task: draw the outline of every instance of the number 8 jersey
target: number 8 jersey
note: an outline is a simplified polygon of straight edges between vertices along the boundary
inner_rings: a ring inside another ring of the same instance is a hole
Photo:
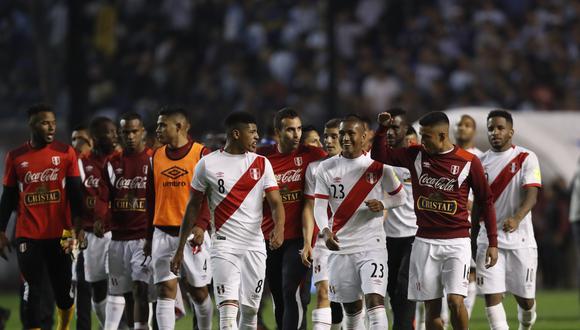
[[[354,159],[350,159],[340,156],[336,156],[321,162],[317,170],[316,177],[315,199],[327,200],[333,214],[329,222],[329,227],[337,236],[340,250],[335,253],[355,253],[380,248],[385,248],[385,235],[383,227],[383,212],[372,212],[364,202],[375,199],[381,201],[386,209],[402,205],[406,195],[399,181],[390,166],[386,166],[364,155]],[[323,229],[320,220],[324,223],[328,216],[325,209],[319,209],[317,201],[315,211],[315,219],[321,231]]]
[[[213,231],[212,242],[214,250],[250,250],[265,251],[265,245],[261,227],[263,212],[263,193],[278,189],[277,182],[271,164],[265,157],[249,152],[242,154],[231,154],[223,150],[218,150],[202,158],[197,165],[191,186],[194,191],[207,194],[211,213]]]

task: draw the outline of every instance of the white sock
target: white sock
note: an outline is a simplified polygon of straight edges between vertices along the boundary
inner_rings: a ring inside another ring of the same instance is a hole
[[[471,317],[472,311],[475,304],[476,297],[477,291],[476,283],[474,282],[469,282],[467,296],[464,301],[464,304],[467,310],[468,315],[468,319],[472,318]]]
[[[202,303],[198,303],[191,299],[192,303],[194,307],[197,321],[198,328],[201,330],[211,330],[212,326],[213,310],[213,305],[209,294]]]
[[[105,311],[106,319],[104,324],[104,330],[117,330],[121,319],[123,315],[125,303],[125,300],[123,296],[108,296],[106,303],[106,313]]]
[[[442,300],[441,314],[441,318],[443,322],[443,329],[447,329],[447,328],[449,324],[449,307],[445,297]]]
[[[534,301],[534,304],[530,310],[526,310],[522,309],[518,304],[518,319],[520,324],[519,325],[519,330],[527,330],[531,329],[535,322],[537,317],[536,310],[536,304]]]
[[[223,303],[218,307],[219,313],[220,325],[219,330],[238,330],[237,324],[237,320],[238,308],[237,304],[233,303]]]
[[[502,303],[489,307],[486,307],[485,309],[490,328],[492,330],[508,330],[509,328],[505,311]]]
[[[332,312],[330,306],[325,308],[320,308],[312,310],[312,322],[313,330],[327,330],[331,329],[332,321]]]
[[[136,330],[145,330],[149,329],[148,324],[149,323],[143,322],[135,322],[134,325],[133,329]]]
[[[156,317],[159,330],[173,330],[175,326],[175,300],[168,298],[157,298]]]
[[[372,308],[368,310],[367,315],[368,315],[369,323],[368,330],[375,330],[388,329],[388,320],[385,307],[381,305]]]
[[[106,310],[107,300],[106,298],[101,301],[97,303],[93,300],[91,301],[92,303],[92,307],[96,315],[98,321],[101,328],[103,327],[106,321]]]
[[[346,330],[355,330],[364,329],[364,323],[362,310],[357,313],[353,314],[351,314],[345,313],[345,324]]]
[[[258,309],[245,305],[241,305],[241,312],[239,329],[242,330],[252,330],[257,328],[257,317]]]
[[[415,317],[416,323],[416,329],[419,330],[425,330],[425,310],[424,303],[422,302],[417,302],[416,305]]]

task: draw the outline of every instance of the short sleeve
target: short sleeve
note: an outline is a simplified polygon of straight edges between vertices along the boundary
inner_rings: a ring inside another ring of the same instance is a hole
[[[399,192],[402,188],[402,185],[400,181],[394,172],[393,168],[389,166],[383,166],[383,181],[382,179],[383,190],[389,194],[390,195],[394,195]]]
[[[304,192],[305,198],[308,198],[313,199],[315,194],[316,180],[315,172],[315,168],[320,164],[318,163],[311,163],[307,168],[305,176],[305,183]]]
[[[264,174],[263,179],[264,187],[264,191],[268,192],[270,191],[279,189],[275,175],[271,164],[268,159],[264,157],[265,162],[264,167]]]
[[[208,187],[206,178],[205,163],[205,159],[203,158],[201,159],[200,159],[195,168],[194,175],[191,184],[191,188],[196,191],[198,192],[205,193]]]
[[[13,158],[11,152],[10,152],[6,155],[5,164],[5,168],[3,181],[3,185],[9,187],[15,187],[17,184],[17,178],[16,171],[15,171]]]
[[[523,178],[522,183],[523,187],[542,187],[541,177],[541,173],[538,159],[534,152],[530,152],[529,156],[525,160],[522,166],[522,172]]]
[[[316,177],[315,192],[315,198],[317,198],[328,199],[330,192],[328,185],[326,181],[325,174],[323,170],[322,169],[322,164],[319,169],[315,172],[317,172],[315,176]]]
[[[68,167],[66,176],[69,177],[80,177],[80,170],[79,166],[80,164],[77,157],[76,153],[73,148],[69,146],[69,147],[67,151],[67,155],[69,159],[69,169]]]

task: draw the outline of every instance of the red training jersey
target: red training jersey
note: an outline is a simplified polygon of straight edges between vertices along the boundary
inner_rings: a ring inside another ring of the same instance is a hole
[[[16,238],[43,239],[51,239],[60,238],[64,229],[71,229],[71,214],[69,202],[66,190],[66,177],[80,177],[77,157],[74,148],[61,142],[55,141],[39,149],[33,149],[29,142],[7,153],[3,183],[7,187],[18,187],[19,193],[19,200],[17,209]]]
[[[111,213],[109,225],[112,233],[112,240],[133,240],[146,238],[148,227],[147,198],[147,192],[148,176],[152,169],[152,163],[151,159],[153,152],[151,149],[147,148],[140,153],[132,154],[124,152],[115,155],[111,157],[105,166],[105,180],[107,184],[107,193],[111,208]]]
[[[468,217],[467,202],[470,188],[472,189],[486,227],[488,235],[489,245],[493,247],[497,247],[497,238],[496,217],[494,209],[492,193],[486,179],[480,160],[472,154],[456,146],[449,152],[430,156],[421,145],[394,149],[388,147],[386,140],[386,129],[383,125],[377,130],[373,143],[371,157],[376,160],[392,166],[404,167],[410,170],[414,202],[414,208],[417,218],[418,230],[416,236],[433,239],[448,239],[466,237],[470,237],[471,224]]]
[[[108,155],[102,155],[92,152],[88,154],[81,156],[79,160],[80,173],[82,182],[83,201],[81,217],[83,229],[92,233],[96,214],[106,218],[102,219],[106,221],[109,215],[109,210],[106,192],[106,185],[104,182],[104,170],[106,161],[115,153]],[[95,207],[103,208],[96,212]]]
[[[320,148],[300,145],[299,147],[290,153],[285,154],[279,153],[277,144],[258,149],[257,153],[266,157],[272,165],[274,172],[280,191],[285,211],[285,223],[284,240],[302,238],[302,215],[304,195],[303,195],[305,180],[306,169],[310,163],[321,159],[327,156],[326,152]],[[271,211],[267,202],[265,202],[264,208],[264,217],[262,225],[264,236],[268,239],[271,231],[274,227],[274,223],[271,216]]]

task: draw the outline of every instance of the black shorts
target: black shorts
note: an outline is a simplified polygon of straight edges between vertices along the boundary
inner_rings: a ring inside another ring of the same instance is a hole
[[[22,238],[17,238],[17,256],[20,270],[25,282],[25,293],[23,296],[23,324],[25,328],[37,328],[41,326],[41,299],[43,291],[43,277],[47,276],[52,287],[57,307],[60,309],[68,309],[74,304],[74,292],[71,285],[72,271],[72,256],[64,253],[60,245],[60,239],[54,239],[38,240]]]

